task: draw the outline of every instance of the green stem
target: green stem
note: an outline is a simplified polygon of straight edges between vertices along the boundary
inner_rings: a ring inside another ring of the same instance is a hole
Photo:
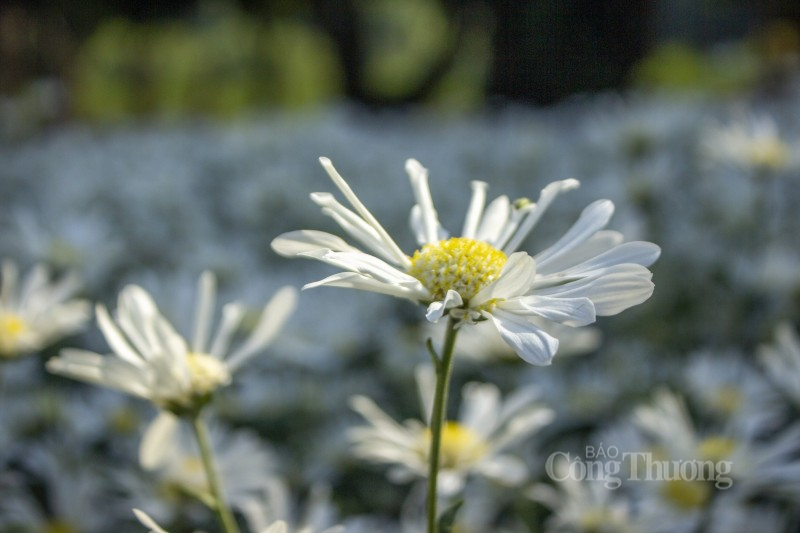
[[[437,533],[438,529],[437,512],[437,481],[439,469],[442,429],[444,425],[449,383],[452,369],[452,362],[457,331],[456,327],[457,321],[452,318],[449,318],[441,356],[435,363],[436,378],[435,391],[430,422],[431,439],[429,454],[429,467],[427,505],[427,513],[428,533]]]
[[[214,462],[213,454],[207,428],[205,424],[198,414],[189,417],[190,422],[196,438],[200,452],[202,461],[207,477],[210,490],[214,500],[214,510],[225,533],[239,533],[238,526],[232,514],[225,501],[217,471]]]

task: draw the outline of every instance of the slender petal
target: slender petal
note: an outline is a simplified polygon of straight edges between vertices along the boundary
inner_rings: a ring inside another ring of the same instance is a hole
[[[409,260],[386,231],[364,205],[360,201],[346,182],[337,172],[328,158],[321,157],[320,162],[331,178],[350,203],[369,225],[375,229],[381,238],[392,251],[396,261],[400,264],[407,267],[410,263]]]
[[[504,252],[508,254],[515,252],[519,247],[555,198],[561,193],[577,188],[580,184],[576,179],[568,179],[566,180],[558,181],[548,184],[541,192],[539,198],[534,207],[529,211],[527,216],[512,239],[506,245],[501,245]]]
[[[437,301],[433,302],[428,306],[426,316],[427,320],[431,322],[436,323],[449,309],[463,305],[463,301],[461,295],[457,292],[449,289],[443,301]]]
[[[536,294],[563,297],[588,297],[594,304],[597,316],[607,316],[616,314],[628,308],[646,301],[652,294],[654,286],[651,280],[652,275],[649,270],[639,265],[621,265],[607,269],[605,273],[593,278],[585,278],[549,288],[536,290]]]
[[[436,211],[434,207],[430,192],[428,181],[428,171],[419,162],[413,159],[409,159],[406,163],[406,170],[409,176],[411,182],[412,188],[421,217],[425,240],[419,244],[433,243],[439,241],[440,225]]]
[[[583,326],[593,323],[596,319],[595,307],[593,301],[587,297],[562,298],[537,295],[527,295],[498,303],[498,307],[507,311],[524,316],[539,316],[548,320],[574,327]]]
[[[218,359],[222,359],[224,354],[228,352],[230,346],[230,342],[233,336],[240,324],[245,311],[243,306],[237,303],[229,303],[224,306],[222,310],[222,319],[218,329],[211,343],[208,353]]]
[[[279,290],[267,304],[261,314],[259,322],[250,336],[241,347],[230,355],[226,361],[229,369],[233,372],[250,358],[269,344],[283,327],[296,306],[297,298],[297,292],[295,288],[290,286],[285,286]]]
[[[493,299],[506,299],[524,294],[532,284],[536,276],[536,262],[532,257],[523,252],[519,252],[511,255],[508,259],[499,277],[491,284],[483,288],[471,299],[471,304],[477,307]]]
[[[505,342],[511,346],[520,357],[527,362],[539,366],[545,366],[551,364],[559,343],[557,339],[549,335],[523,317],[496,308],[491,314],[485,313],[492,321]]]
[[[272,249],[277,253],[285,257],[294,257],[306,252],[316,251],[322,249],[336,251],[355,251],[356,249],[337,236],[324,232],[312,230],[299,230],[282,234],[273,240],[271,244]]]
[[[216,280],[213,274],[208,271],[204,271],[201,275],[198,282],[198,303],[195,308],[194,327],[191,346],[193,352],[200,353],[205,352],[210,332],[210,325],[215,302],[216,290]]]
[[[507,196],[502,195],[491,202],[487,208],[482,218],[475,237],[478,240],[484,241],[494,246],[497,240],[503,232],[503,230],[509,218],[511,210],[510,202]]]
[[[330,276],[322,280],[304,285],[303,290],[324,286],[356,289],[383,294],[418,301],[426,300],[430,298],[429,292],[420,283],[417,287],[402,286],[377,280],[371,277],[362,274],[350,272],[342,272]]]
[[[607,225],[614,211],[614,204],[608,200],[598,200],[586,207],[577,221],[557,242],[535,256],[538,264],[545,263],[577,247]]]
[[[467,238],[475,238],[479,223],[484,209],[488,184],[484,182],[475,180],[471,182],[472,195],[463,226],[461,236]]]

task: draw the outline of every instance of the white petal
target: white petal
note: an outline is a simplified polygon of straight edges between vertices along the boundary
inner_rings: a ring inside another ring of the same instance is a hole
[[[475,239],[487,242],[488,243],[494,245],[502,233],[507,222],[511,211],[510,202],[507,196],[504,195],[497,198],[490,203],[486,210],[476,233]]]
[[[169,533],[163,529],[148,515],[142,511],[138,509],[134,508],[132,510],[137,519],[143,526],[147,527],[151,531],[148,533]]]
[[[518,230],[510,242],[503,246],[503,250],[506,254],[510,254],[516,251],[555,198],[561,193],[577,188],[580,184],[576,179],[568,179],[550,183],[541,191],[538,199],[533,208],[531,208]]]
[[[139,447],[139,460],[140,466],[146,470],[155,470],[167,466],[164,461],[169,461],[173,456],[163,453],[172,448],[180,430],[180,420],[174,415],[165,411],[160,411],[157,417],[150,423],[146,429]]]
[[[274,523],[264,530],[258,533],[288,533],[288,526],[286,522],[279,520]]]
[[[271,244],[272,249],[277,253],[285,257],[294,257],[307,252],[323,249],[335,251],[356,251],[357,249],[353,247],[337,236],[325,232],[312,230],[300,230],[282,234],[273,240]]]
[[[465,474],[459,471],[442,469],[439,473],[437,480],[437,489],[440,496],[444,498],[449,498],[459,493],[463,488],[466,480],[465,478]]]
[[[535,280],[537,268],[535,260],[525,252],[518,252],[511,255],[504,266],[498,279],[478,292],[470,302],[470,306],[479,306],[492,299],[507,299],[525,294],[530,288]]]
[[[364,396],[358,395],[351,397],[349,403],[351,408],[358,413],[377,430],[384,439],[393,442],[413,446],[416,436],[409,433],[408,429],[398,423],[390,417],[382,410],[370,399]]]
[[[192,350],[197,353],[205,353],[210,333],[210,325],[214,308],[216,295],[216,278],[210,271],[206,271],[201,274],[198,284],[197,295],[198,301],[195,308],[194,327],[192,339]]]
[[[566,267],[560,259],[556,262],[561,264],[558,272],[553,270],[553,264],[548,262],[547,269],[541,269],[541,263],[537,263],[540,276],[547,277],[547,272],[552,272],[561,277],[590,276],[610,267],[623,264],[632,264],[644,266],[649,266],[657,260],[661,252],[660,247],[652,243],[640,241],[635,241],[622,244],[597,255],[587,259],[580,263],[574,263]]]
[[[143,367],[145,363],[141,355],[132,349],[130,345],[116,326],[111,319],[105,307],[100,304],[96,305],[96,314],[98,325],[106,340],[111,348],[117,356],[135,366]]]
[[[487,183],[480,181],[471,181],[472,195],[463,226],[461,236],[467,238],[474,239],[476,234],[483,210],[485,205],[486,193],[488,187]]]
[[[396,284],[379,281],[367,276],[361,274],[349,272],[344,272],[332,275],[322,280],[304,285],[303,290],[324,286],[355,289],[378,293],[407,299],[416,301],[429,299],[430,295],[421,283],[415,287],[401,286]]]
[[[613,315],[647,300],[653,293],[654,285],[651,279],[652,273],[643,266],[632,264],[624,264],[609,268],[602,274],[594,277],[581,279],[553,287],[534,290],[537,294],[542,295],[564,297],[586,297],[592,300],[597,316],[606,316]]]
[[[147,379],[149,374],[142,369],[132,365],[126,361],[113,356],[104,356],[85,350],[66,348],[60,351],[59,356],[50,359],[47,363],[46,367],[48,371],[82,381],[119,390],[126,393],[146,399],[150,398],[151,389]]]
[[[462,298],[458,292],[453,290],[448,290],[443,301],[434,301],[428,306],[426,314],[426,319],[431,322],[436,323],[449,309],[463,305],[463,301]]]
[[[323,207],[322,214],[329,216],[346,232],[373,253],[394,264],[405,265],[397,260],[394,249],[388,245],[375,229],[366,222],[357,214],[342,205],[329,193],[311,193],[311,198],[314,202]]]
[[[320,162],[333,181],[355,209],[361,216],[378,234],[387,247],[393,252],[393,258],[401,265],[408,267],[411,262],[400,249],[386,231],[353,192],[347,183],[337,172],[328,158],[320,157]]]
[[[280,289],[265,306],[262,312],[258,323],[252,333],[241,347],[232,354],[225,362],[232,373],[247,360],[268,345],[282,328],[296,307],[297,299],[297,290],[290,286],[285,286]]]
[[[222,359],[230,346],[230,342],[238,327],[245,313],[244,307],[238,303],[229,303],[224,306],[222,310],[222,317],[217,331],[211,343],[211,347],[207,352],[218,359]]]
[[[577,247],[607,225],[614,211],[614,204],[608,200],[597,200],[585,208],[576,222],[557,242],[536,255],[537,263],[544,264]]]
[[[509,420],[505,426],[503,432],[495,437],[492,442],[494,453],[514,445],[518,444],[543,427],[551,423],[555,417],[555,413],[549,408],[536,407],[525,412],[519,413]]]
[[[526,481],[529,475],[528,469],[523,461],[515,457],[507,455],[499,455],[483,461],[478,466],[478,471],[486,477],[506,486],[515,486],[520,485]]]
[[[517,314],[529,316],[533,315],[542,317],[548,320],[573,327],[586,325],[595,322],[596,318],[595,307],[591,299],[587,297],[565,298],[534,295],[529,295],[498,303],[498,307]]]
[[[317,252],[301,255],[314,258],[347,271],[355,272],[382,282],[410,288],[417,288],[422,284],[415,278],[374,256],[360,252],[336,252],[329,251],[321,253]]]
[[[441,229],[437,213],[434,207],[430,192],[428,181],[428,171],[417,161],[413,159],[409,159],[406,163],[406,170],[409,176],[412,188],[421,219],[422,233],[424,240],[419,242],[420,245],[438,241]]]
[[[496,308],[492,314],[485,314],[491,319],[504,341],[515,350],[520,357],[527,362],[539,366],[551,365],[552,359],[556,352],[559,344],[558,340],[545,332],[522,317]]]
[[[495,385],[488,383],[480,383],[472,382],[466,384],[462,390],[463,399],[460,410],[459,421],[466,427],[485,437],[490,435],[494,430],[498,421],[498,415],[500,408],[500,391]]]

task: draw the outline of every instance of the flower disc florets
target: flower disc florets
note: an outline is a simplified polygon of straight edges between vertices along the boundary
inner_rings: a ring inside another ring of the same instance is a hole
[[[506,254],[482,241],[459,237],[440,241],[434,244],[428,244],[415,252],[411,260],[410,275],[418,279],[431,293],[433,300],[442,300],[449,290],[455,290],[466,301],[472,298],[483,288],[498,278],[507,260]]]
[[[20,346],[20,340],[24,335],[27,329],[27,324],[22,318],[15,314],[11,313],[0,312],[0,357],[6,356],[9,357],[15,354],[18,350]]]
[[[223,362],[209,354],[189,352],[187,356],[187,365],[190,375],[189,391],[183,395],[166,399],[162,404],[165,408],[180,416],[186,413],[192,413],[196,412],[209,402],[216,389],[230,383],[231,379],[230,372]]]

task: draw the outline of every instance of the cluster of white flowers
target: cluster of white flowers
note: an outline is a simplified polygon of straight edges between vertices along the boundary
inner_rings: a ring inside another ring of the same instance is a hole
[[[796,415],[800,403],[799,270],[796,145],[800,136],[800,97],[745,112],[725,102],[675,101],[641,95],[625,99],[598,97],[548,110],[514,109],[486,118],[383,117],[380,125],[354,108],[330,109],[300,121],[290,115],[227,125],[141,126],[99,134],[86,127],[53,132],[45,138],[0,148],[0,258],[0,394],[0,529],[182,531],[214,529],[203,459],[182,422],[201,411],[212,418],[210,437],[224,495],[244,530],[255,531],[420,531],[433,388],[425,342],[435,354],[451,320],[459,329],[452,391],[461,394],[460,411],[444,423],[439,486],[443,509],[463,498],[456,516],[458,531],[713,531],[791,530],[800,496]],[[547,457],[601,444],[667,461],[710,458],[731,463],[729,489],[694,481],[629,481],[623,468],[621,487],[546,475]],[[328,182],[314,158],[330,154],[346,181],[326,158],[321,162],[344,200],[324,191]],[[42,371],[110,388],[86,387]],[[299,295],[287,286],[318,287]],[[147,401],[125,401],[120,391]]]

